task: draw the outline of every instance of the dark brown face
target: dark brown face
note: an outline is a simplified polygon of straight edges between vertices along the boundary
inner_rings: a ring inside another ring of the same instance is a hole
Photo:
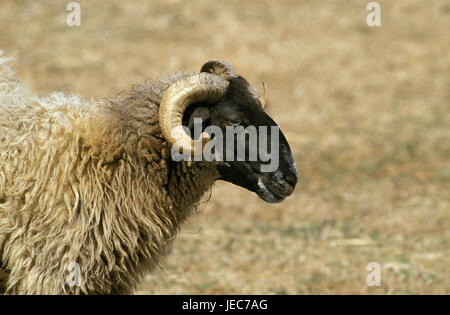
[[[274,120],[265,113],[258,95],[245,79],[238,75],[234,68],[228,62],[221,60],[211,60],[204,64],[201,69],[200,74],[189,77],[172,85],[166,94],[160,109],[160,122],[164,122],[166,137],[176,142],[182,139],[182,143],[177,145],[187,152],[185,157],[194,157],[194,161],[201,161],[203,157],[207,161],[214,161],[222,180],[227,181],[257,193],[260,198],[267,202],[279,202],[293,193],[298,180],[297,169],[288,143]],[[175,132],[176,138],[170,135],[174,128],[182,125],[189,128],[185,132],[179,131]],[[176,122],[182,113],[182,123]],[[196,147],[200,149],[196,154]]]
[[[223,152],[228,155],[223,163],[219,164],[218,168],[221,175],[221,179],[245,188],[258,194],[260,198],[267,202],[280,202],[286,197],[292,194],[298,179],[297,169],[289,145],[280,129],[270,116],[265,113],[259,99],[244,78],[238,76],[228,80],[230,84],[228,89],[219,102],[210,108],[210,125],[217,126],[223,130],[224,139]],[[227,126],[229,131],[233,127],[241,127],[246,130],[250,130],[255,132],[252,136],[242,137],[227,131]],[[233,148],[227,147],[231,140],[234,144]],[[256,158],[250,156],[256,151]],[[241,152],[238,148],[244,148]]]

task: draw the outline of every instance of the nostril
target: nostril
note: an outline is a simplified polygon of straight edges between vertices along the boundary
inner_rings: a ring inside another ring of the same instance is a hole
[[[298,177],[294,174],[289,174],[284,177],[285,181],[292,185],[293,186],[295,186],[298,180]]]

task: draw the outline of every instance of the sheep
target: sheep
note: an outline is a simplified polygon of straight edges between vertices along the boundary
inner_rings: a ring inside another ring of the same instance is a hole
[[[184,221],[193,213],[205,192],[209,191],[216,180],[225,180],[257,193],[266,202],[279,202],[292,193],[297,182],[297,171],[289,145],[281,132],[279,169],[270,173],[261,173],[256,170],[261,161],[174,161],[171,151],[176,142],[181,143],[181,150],[192,148],[204,138],[194,140],[185,133],[174,133],[177,126],[187,125],[191,118],[201,112],[205,123],[218,126],[234,123],[261,126],[278,126],[264,111],[255,90],[224,60],[212,60],[204,64],[199,73],[183,72],[168,76],[154,77],[114,97],[102,99],[87,99],[77,95],[65,95],[58,92],[42,97],[36,96],[25,87],[10,67],[10,58],[0,57],[0,292],[8,294],[130,294],[145,274],[155,268],[168,253],[172,243]],[[79,279],[75,284],[70,281],[74,265],[78,267]]]

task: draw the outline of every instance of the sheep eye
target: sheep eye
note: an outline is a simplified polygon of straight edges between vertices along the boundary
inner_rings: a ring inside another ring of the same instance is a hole
[[[241,120],[237,119],[232,119],[228,121],[229,125],[236,126],[240,125],[241,124]]]

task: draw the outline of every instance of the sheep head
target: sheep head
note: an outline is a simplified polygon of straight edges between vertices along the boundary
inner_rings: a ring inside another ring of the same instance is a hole
[[[263,109],[264,100],[259,97],[256,92],[244,78],[240,76],[230,64],[221,60],[211,60],[203,65],[199,74],[181,78],[169,87],[161,102],[159,112],[161,129],[166,139],[173,149],[196,161],[200,161],[206,149],[212,150],[215,158],[211,163],[215,163],[221,179],[245,188],[258,194],[260,198],[267,202],[279,202],[293,193],[298,178],[296,166],[288,142],[273,119]],[[195,127],[201,130],[200,134],[195,135]],[[195,126],[195,121],[200,122],[200,126]],[[194,136],[190,135],[194,128]]]

